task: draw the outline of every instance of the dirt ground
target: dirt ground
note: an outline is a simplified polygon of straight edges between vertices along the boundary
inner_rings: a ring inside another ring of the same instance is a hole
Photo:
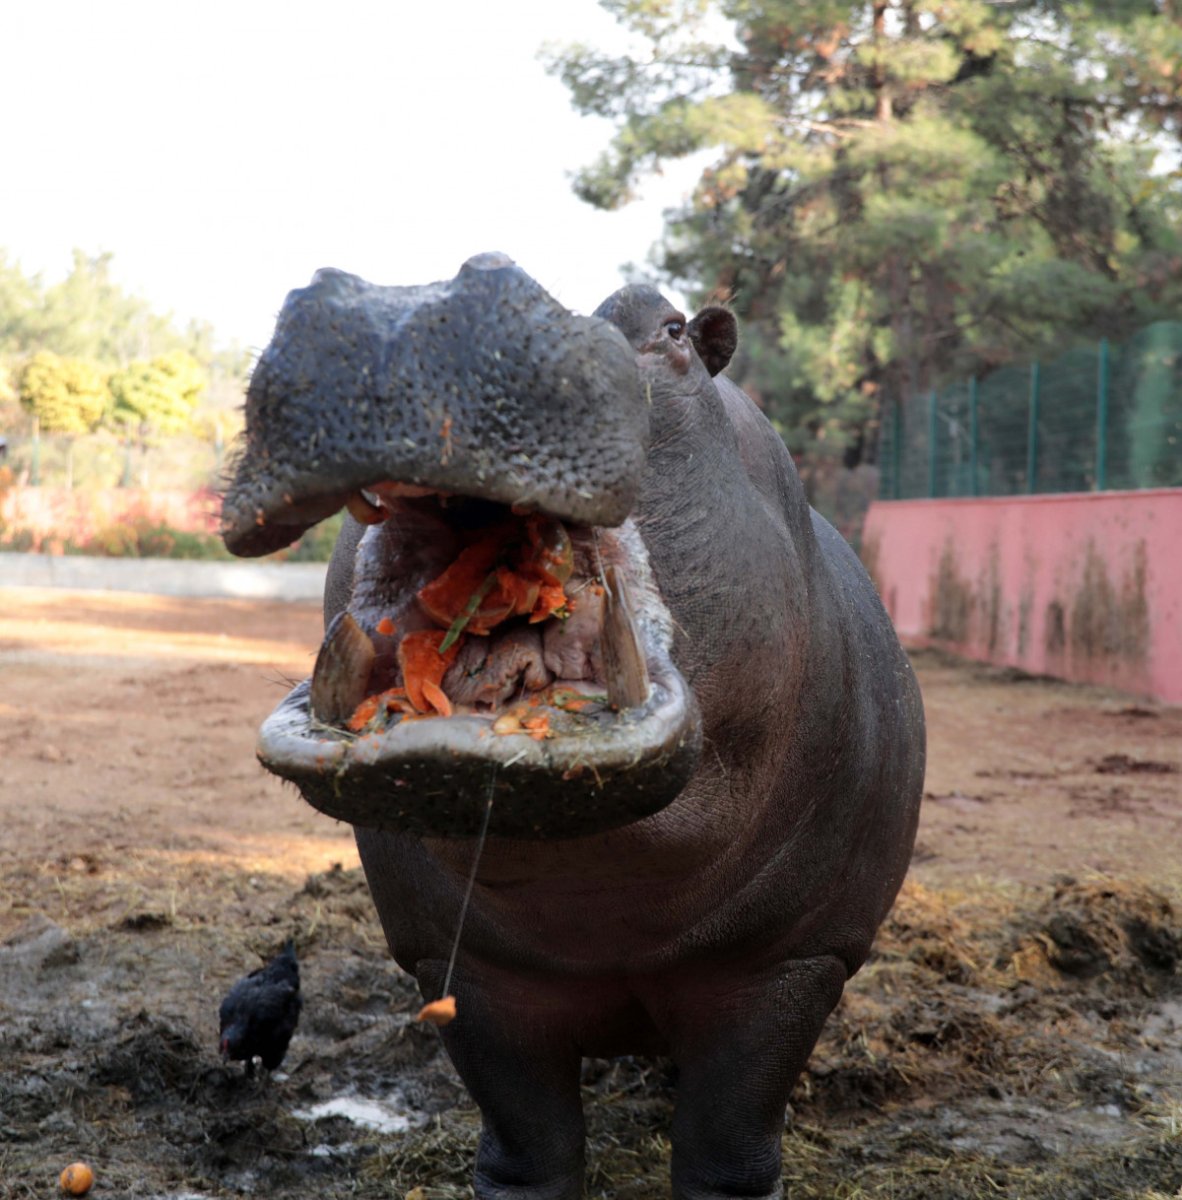
[[[464,1198],[479,1121],[430,1030],[413,1023],[417,991],[387,958],[347,829],[317,814],[255,764],[254,733],[290,681],[309,672],[321,625],[314,606],[0,588],[0,1197],[49,1197],[63,1165],[82,1158],[96,1169],[95,1197],[287,1196]],[[1182,709],[923,655],[915,656],[929,718],[929,773],[913,872],[868,964],[850,985],[797,1089],[785,1137],[785,1188],[790,1197],[1124,1197],[1153,1200],[1182,1195]],[[670,1074],[666,1063],[588,1062],[589,1197],[667,1196]],[[217,1057],[217,1003],[231,981],[276,950],[293,933],[303,962],[305,1014],[282,1069],[267,1082],[249,1081]]]

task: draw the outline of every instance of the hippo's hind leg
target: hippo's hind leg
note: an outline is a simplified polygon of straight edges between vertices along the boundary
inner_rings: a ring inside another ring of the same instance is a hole
[[[841,996],[848,972],[837,958],[821,957],[791,963],[766,977],[739,976],[730,981],[713,977],[708,985],[679,987],[670,1015],[674,1058],[678,1067],[678,1090],[671,1137],[673,1194],[679,1200],[720,1200],[725,1197],[772,1198],[781,1196],[781,1142],[787,1101],[827,1018]]]
[[[581,1056],[560,1015],[523,999],[521,981],[515,981],[512,997],[490,995],[488,980],[474,980],[457,968],[450,987],[457,1000],[457,1017],[441,1030],[446,1051],[482,1113],[482,1131],[477,1152],[474,1183],[477,1200],[576,1200],[583,1195],[585,1128],[580,1095]],[[439,996],[446,964],[427,960],[418,964],[416,973],[425,998]]]

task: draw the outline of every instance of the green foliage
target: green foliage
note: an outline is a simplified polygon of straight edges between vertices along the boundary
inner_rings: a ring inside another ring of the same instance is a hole
[[[167,435],[189,432],[193,429],[195,411],[207,379],[206,373],[188,351],[177,350],[148,361],[136,360],[110,378],[110,391],[113,398],[111,422],[134,431],[142,438],[149,434]]]
[[[330,557],[344,520],[344,510],[312,527],[299,540],[284,556],[286,561],[295,562],[327,562]]]
[[[110,277],[111,255],[88,256],[76,249],[67,278],[49,287],[38,276],[28,276],[0,249],[0,426],[8,432],[30,431],[35,417],[44,433],[58,431],[73,437],[95,428],[110,429],[146,448],[150,441],[180,433],[200,436],[220,448],[235,432],[251,359],[241,348],[215,349],[211,327],[196,321],[180,332],[168,317],[154,312],[143,299],[126,294]],[[88,386],[101,372],[104,382],[101,390]],[[98,390],[102,392],[101,412],[96,413]]]
[[[37,420],[43,432],[78,435],[90,432],[100,423],[107,409],[110,395],[107,384],[107,373],[98,363],[85,359],[60,357],[48,351],[40,351],[29,360],[20,375],[19,394],[21,405]]]
[[[178,559],[232,560],[220,537],[215,534],[176,529],[152,518],[141,517],[100,528],[91,537],[81,542],[66,542],[65,553],[111,557],[168,558]]]
[[[29,342],[27,331],[35,325],[40,304],[39,289],[35,281],[27,279],[16,264],[10,263],[6,254],[0,250],[0,355],[14,354],[28,348]]]
[[[1182,180],[1154,169],[1163,134],[1177,137],[1182,119],[1182,19],[1150,3],[1063,5],[1027,0],[992,5],[981,0],[701,0],[610,0],[609,10],[647,45],[643,51],[614,58],[578,45],[549,55],[549,67],[567,83],[577,109],[615,119],[618,132],[604,155],[576,178],[576,193],[605,208],[627,202],[644,174],[670,158],[709,146],[717,152],[688,205],[672,215],[654,263],[663,276],[701,300],[728,299],[744,322],[746,344],[733,372],[759,396],[796,451],[874,458],[882,406],[946,380],[1052,354],[1083,338],[1114,337],[1182,307]]]
[[[88,256],[79,250],[74,250],[71,270],[63,281],[46,289],[36,317],[26,324],[25,337],[40,344],[52,346],[59,353],[86,357],[113,364],[123,364],[138,356],[148,356],[183,347],[184,341],[172,327],[169,317],[154,313],[145,301],[125,293],[110,277],[111,254]]]

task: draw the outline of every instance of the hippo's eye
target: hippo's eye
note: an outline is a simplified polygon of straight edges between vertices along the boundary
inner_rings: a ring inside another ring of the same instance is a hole
[[[685,329],[685,324],[683,320],[675,318],[670,320],[665,323],[665,328],[671,338],[676,341],[680,340],[684,333]]]

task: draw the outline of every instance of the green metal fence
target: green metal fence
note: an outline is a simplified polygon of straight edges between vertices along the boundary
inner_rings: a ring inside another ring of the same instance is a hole
[[[882,497],[898,498],[1008,495],[1182,486],[1182,321],[1151,324],[1124,343],[1101,343],[1067,352],[1051,363],[1007,368],[923,394],[911,395],[885,412],[881,459]]]

